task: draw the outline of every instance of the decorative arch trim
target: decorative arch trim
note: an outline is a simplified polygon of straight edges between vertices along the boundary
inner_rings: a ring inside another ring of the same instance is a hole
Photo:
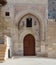
[[[24,17],[28,15],[33,15],[31,16],[35,17],[38,21],[40,27],[40,23],[38,18],[34,15],[30,13],[25,14],[19,21],[18,24],[18,29],[19,27],[19,26],[21,22],[21,21]]]
[[[40,33],[41,39],[39,40],[45,40],[45,28],[46,30],[45,25],[45,19],[43,19],[43,17],[38,11],[34,10],[35,11],[31,10],[26,10],[24,11],[23,11],[17,14],[19,15],[16,15],[15,20],[16,21],[15,24],[21,23],[20,22],[20,21],[25,15],[30,14],[37,18],[39,20],[40,26]]]

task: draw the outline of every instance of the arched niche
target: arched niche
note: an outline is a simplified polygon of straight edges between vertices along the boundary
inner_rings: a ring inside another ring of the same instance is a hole
[[[25,17],[23,16],[27,16],[25,15],[30,14],[37,18],[39,22],[40,26],[40,30],[41,40],[45,40],[45,38],[46,32],[45,34],[46,28],[46,23],[45,25],[46,21],[47,20],[43,19],[43,16],[37,11],[29,10],[25,10],[25,11],[18,13],[18,16],[17,14],[14,21],[16,21],[14,23],[18,25],[19,24],[21,19]]]

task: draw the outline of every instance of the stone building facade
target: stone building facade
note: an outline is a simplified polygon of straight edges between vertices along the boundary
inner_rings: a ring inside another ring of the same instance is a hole
[[[16,0],[12,1],[13,0],[8,0],[8,1],[7,5],[2,8],[2,12],[5,19],[5,21],[9,22],[8,23],[7,26],[8,24],[7,31],[6,29],[4,33],[9,36],[11,37],[11,42],[12,40],[11,46],[12,50],[11,48],[12,52],[12,56],[34,56],[49,57],[56,57],[55,52],[56,54],[56,47],[55,49],[56,41],[54,38],[56,38],[55,27],[56,27],[55,23],[56,24],[55,22],[51,22],[49,21],[48,23],[48,1],[46,0],[31,0],[33,1],[27,0],[22,0],[24,1],[20,0]]]

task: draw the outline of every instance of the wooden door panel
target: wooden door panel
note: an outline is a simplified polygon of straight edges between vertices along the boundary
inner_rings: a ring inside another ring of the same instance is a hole
[[[30,34],[29,33],[26,37],[25,35],[24,42],[24,55],[27,56],[31,56],[35,55],[35,41],[34,37]]]

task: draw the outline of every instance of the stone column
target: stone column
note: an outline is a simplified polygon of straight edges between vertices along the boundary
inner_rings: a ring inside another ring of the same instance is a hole
[[[45,40],[41,41],[41,56],[45,57],[46,56],[46,52],[45,41],[43,41]]]

